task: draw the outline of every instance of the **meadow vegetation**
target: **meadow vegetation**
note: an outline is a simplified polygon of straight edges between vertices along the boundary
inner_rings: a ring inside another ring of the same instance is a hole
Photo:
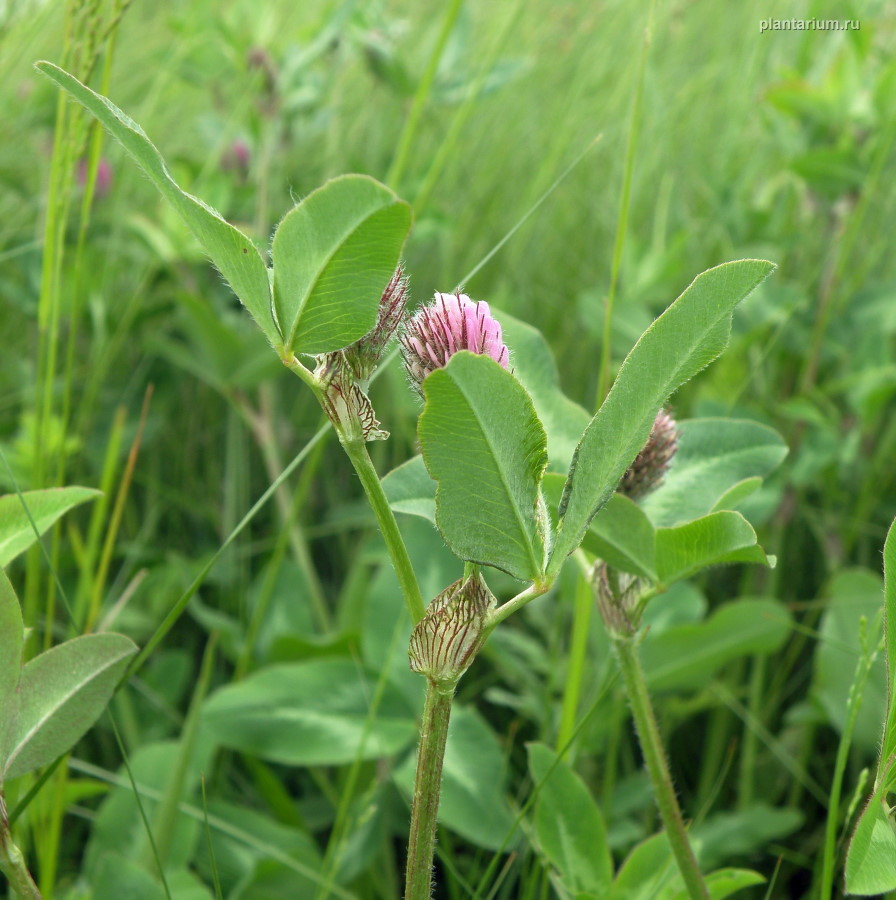
[[[283,215],[328,179],[351,172],[373,176],[410,204],[414,222],[402,255],[413,307],[458,287],[502,315],[512,368],[579,404],[586,424],[638,336],[703,271],[733,259],[771,259],[778,267],[737,309],[726,353],[673,394],[670,408],[694,447],[692,482],[674,481],[642,506],[661,528],[717,475],[719,496],[760,475],[727,501],[748,519],[775,565],[731,563],[685,573],[647,609],[640,652],[679,800],[703,871],[733,871],[713,884],[712,897],[841,897],[847,848],[868,797],[887,800],[896,730],[888,682],[896,663],[896,538],[890,537],[886,628],[882,550],[896,507],[896,259],[891,247],[896,175],[896,20],[883,2],[855,4],[859,31],[760,32],[760,14],[751,4],[578,2],[399,4],[356,2],[154,4],[91,0],[52,4],[23,0],[0,5],[0,495],[0,557],[21,603],[26,659],[77,635],[114,630],[141,650],[114,649],[133,673],[71,753],[3,784],[13,833],[45,898],[348,898],[390,900],[401,896],[423,681],[406,664],[411,622],[373,512],[315,397],[284,367],[172,206],[87,113],[32,67],[41,58],[62,66],[137,120],[163,154],[176,181],[265,248]],[[570,560],[550,589],[494,632],[458,686],[444,770],[434,897],[447,898],[684,897],[658,817],[619,673],[587,573]],[[393,353],[369,390],[388,439],[367,445],[381,477],[417,455],[421,402]],[[425,601],[466,573],[413,494],[392,502]],[[81,485],[56,523],[48,514],[41,543],[21,537],[18,492]],[[590,560],[624,558],[597,520],[583,547]],[[488,585],[501,603],[521,590],[512,576],[489,568]],[[844,11],[825,3],[787,13],[842,20]],[[565,468],[549,466],[545,494],[561,493]],[[894,862],[875,883],[896,892]]]

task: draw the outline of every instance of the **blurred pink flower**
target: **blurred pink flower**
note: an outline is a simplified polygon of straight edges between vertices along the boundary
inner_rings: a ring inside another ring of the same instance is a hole
[[[97,200],[103,198],[108,192],[111,185],[112,175],[112,170],[108,161],[104,158],[100,158],[98,163],[94,185],[94,196]],[[82,158],[78,165],[77,176],[79,185],[82,187],[86,186],[88,171],[88,164],[86,159]]]

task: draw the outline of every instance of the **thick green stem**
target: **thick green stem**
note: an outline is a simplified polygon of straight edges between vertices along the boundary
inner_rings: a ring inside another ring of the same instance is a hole
[[[342,445],[358,475],[375,515],[385,542],[413,623],[418,623],[425,613],[424,601],[406,548],[393,513],[363,441],[343,440]]]
[[[415,779],[406,873],[405,900],[430,900],[432,872],[442,768],[447,738],[453,692],[453,687],[447,688],[430,680],[427,685]]]
[[[613,641],[630,704],[646,766],[650,777],[658,807],[675,857],[689,896],[693,900],[708,900],[709,894],[689,841],[671,779],[661,739],[647,689],[645,677],[638,656],[634,637],[614,636]]]
[[[37,886],[31,876],[19,849],[12,840],[8,825],[5,803],[0,794],[0,869],[8,880],[14,896],[18,896],[22,900],[41,900],[42,896]]]

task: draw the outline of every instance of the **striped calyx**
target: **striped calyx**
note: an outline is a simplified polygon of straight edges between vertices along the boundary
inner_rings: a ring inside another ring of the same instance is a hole
[[[471,577],[459,579],[436,596],[429,605],[424,616],[412,632],[409,648],[410,669],[426,676],[439,685],[451,689],[473,661],[484,641],[487,618],[496,601],[479,573]]]

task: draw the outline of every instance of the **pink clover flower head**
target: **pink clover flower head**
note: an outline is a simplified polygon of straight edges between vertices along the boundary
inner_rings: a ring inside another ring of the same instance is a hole
[[[400,339],[405,366],[412,381],[419,385],[433,371],[446,365],[452,356],[460,350],[467,350],[480,355],[487,355],[506,369],[509,361],[508,349],[503,342],[501,325],[491,314],[488,303],[472,300],[465,294],[449,294],[437,292],[433,303],[421,308],[406,324]]]

